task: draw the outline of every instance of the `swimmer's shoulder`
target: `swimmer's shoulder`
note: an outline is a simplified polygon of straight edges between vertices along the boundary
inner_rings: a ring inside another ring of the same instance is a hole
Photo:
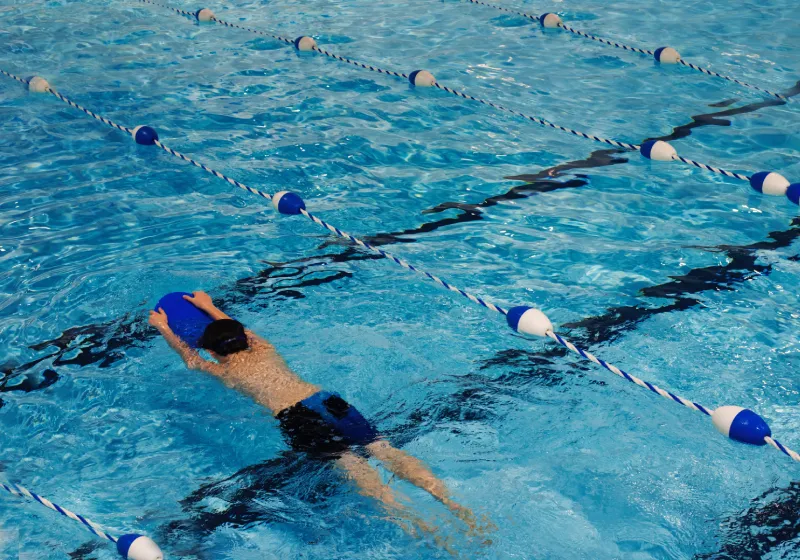
[[[277,350],[270,342],[249,330],[246,330],[246,332],[250,349],[250,355],[254,358],[261,360],[265,360],[271,363],[283,363],[283,359],[280,355]]]
[[[275,352],[274,346],[268,341],[262,337],[252,331],[248,329],[245,329],[245,332],[248,338],[248,342],[251,348],[261,350],[267,349]]]

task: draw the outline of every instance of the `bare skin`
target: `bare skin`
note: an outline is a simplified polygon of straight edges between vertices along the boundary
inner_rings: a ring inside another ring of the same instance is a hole
[[[150,311],[149,323],[160,332],[168,343],[181,357],[190,369],[207,372],[219,378],[227,385],[251,396],[255,401],[269,409],[274,415],[320,391],[320,387],[306,382],[290,369],[272,345],[247,329],[249,349],[226,356],[221,356],[210,352],[216,362],[205,360],[170,330],[164,310]],[[448,508],[474,531],[476,527],[476,520],[472,511],[454,502],[446,485],[420,460],[380,439],[366,446],[367,453],[380,461],[395,475],[425,490]],[[361,494],[377,500],[387,512],[411,523],[425,532],[431,532],[431,528],[418,518],[409,513],[389,486],[383,483],[379,473],[365,458],[348,451],[336,460],[337,464],[357,486]],[[207,293],[199,291],[183,297],[215,320],[231,318],[215,306]]]

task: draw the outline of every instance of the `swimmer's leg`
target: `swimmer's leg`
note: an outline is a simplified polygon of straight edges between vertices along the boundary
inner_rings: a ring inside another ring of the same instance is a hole
[[[472,511],[465,507],[460,505],[451,499],[450,492],[445,483],[436,477],[427,465],[417,458],[405,452],[394,447],[388,442],[384,440],[378,440],[365,447],[371,455],[382,462],[392,472],[399,477],[425,490],[451,510],[456,516],[462,520],[472,529],[476,529],[476,518]]]
[[[366,459],[352,453],[348,452],[337,459],[337,465],[344,470],[348,478],[357,484],[360,494],[377,500],[388,509],[402,509],[403,505],[398,501],[396,496],[389,486],[383,483],[378,472],[368,463]]]
[[[350,452],[349,451],[336,460],[337,464],[358,487],[361,494],[379,501],[386,512],[412,524],[424,532],[432,533],[433,529],[420,519],[409,512],[399,500],[391,488],[382,481],[379,473],[364,458]]]

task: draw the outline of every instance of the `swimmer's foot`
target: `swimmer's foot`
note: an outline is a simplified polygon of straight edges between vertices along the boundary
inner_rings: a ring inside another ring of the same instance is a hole
[[[496,532],[498,528],[485,513],[480,518],[480,523],[474,533],[471,533],[472,536],[476,536],[484,538],[481,544],[488,546],[494,543],[492,539],[488,538],[488,534]]]
[[[425,521],[420,517],[409,511],[407,508],[394,506],[384,506],[383,509],[386,514],[386,519],[391,522],[401,527],[406,533],[415,538],[419,538],[425,536],[435,536],[439,528]]]
[[[437,535],[434,537],[434,541],[438,547],[444,550],[449,553],[452,557],[457,558],[460,556],[452,544],[452,537],[444,537]]]
[[[471,532],[477,528],[477,519],[473,512],[469,509],[449,499],[442,500],[442,502],[454,515],[465,523],[470,528]]]
[[[479,521],[471,510],[449,499],[442,502],[457,518],[464,522],[468,528],[467,535],[482,537],[497,530],[497,526],[493,523],[487,515],[482,515]],[[492,544],[490,540],[483,544]]]

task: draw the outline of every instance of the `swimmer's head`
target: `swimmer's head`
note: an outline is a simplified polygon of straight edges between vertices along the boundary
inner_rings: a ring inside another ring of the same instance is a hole
[[[199,346],[220,356],[227,356],[234,353],[248,349],[249,346],[247,337],[243,325],[238,321],[230,319],[222,319],[214,321],[207,326],[200,340]]]

